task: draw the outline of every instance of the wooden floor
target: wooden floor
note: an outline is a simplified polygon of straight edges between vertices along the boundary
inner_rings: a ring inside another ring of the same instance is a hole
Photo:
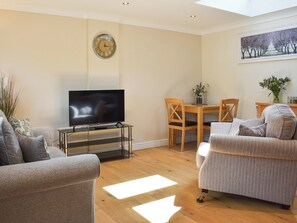
[[[197,181],[198,175],[198,171],[195,162],[195,156],[196,150],[195,145],[186,145],[185,152],[181,153],[178,148],[170,150],[166,147],[155,148],[135,151],[132,158],[101,163],[101,173],[96,183],[95,206],[95,214],[96,222],[111,223],[120,223],[149,222],[131,208],[133,207],[174,195],[176,195],[174,205],[182,208],[171,217],[169,222],[184,223],[204,222],[210,223],[280,223],[297,222],[297,198],[290,210],[282,210],[279,205],[272,203],[245,197],[215,192],[209,192],[208,196],[204,203],[200,204],[196,203],[196,199],[200,192]],[[172,186],[132,197],[119,200],[114,197],[103,189],[102,187],[149,176],[157,174],[177,182],[177,185]]]

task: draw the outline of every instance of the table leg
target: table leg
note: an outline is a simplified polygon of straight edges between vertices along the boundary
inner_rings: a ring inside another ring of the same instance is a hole
[[[133,141],[132,136],[132,126],[129,126],[128,129],[128,144],[129,158],[132,154],[132,139]]]
[[[60,150],[64,151],[63,138],[63,136],[61,132],[59,132],[59,146]]]
[[[204,135],[203,132],[203,119],[204,121],[203,113],[203,109],[201,105],[198,109],[197,116],[197,148],[199,145],[203,140]]]
[[[64,151],[67,157],[68,155],[68,137],[67,133],[64,133],[63,135],[63,139]]]
[[[125,156],[124,145],[125,130],[124,128],[121,128],[121,154],[123,158]],[[129,148],[129,143],[128,146]]]

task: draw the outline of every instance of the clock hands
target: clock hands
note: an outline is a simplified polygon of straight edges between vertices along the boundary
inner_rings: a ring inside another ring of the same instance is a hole
[[[95,53],[99,56],[103,58],[108,58],[112,56],[115,52],[116,48],[116,44],[113,38],[107,34],[101,34],[94,38],[93,43],[93,48]]]

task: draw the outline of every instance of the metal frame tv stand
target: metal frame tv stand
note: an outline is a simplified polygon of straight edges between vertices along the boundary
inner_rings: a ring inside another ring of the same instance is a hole
[[[120,158],[129,158],[132,153],[132,125],[126,124],[119,124],[108,125],[86,126],[78,126],[74,127],[62,128],[58,129],[59,137],[59,148],[66,153],[68,157],[68,149],[86,146],[88,147],[88,153],[92,153],[89,151],[89,146],[106,144],[113,143],[120,143],[120,148],[116,150],[113,150],[101,152],[92,152],[93,153],[97,154],[100,160],[106,160]],[[111,130],[120,131],[119,136],[113,136],[109,138],[92,139],[90,140],[89,138],[77,141],[73,141],[69,140],[69,136],[78,133],[85,133],[89,134],[90,132],[97,131],[100,133],[100,131],[104,131],[107,130]],[[125,147],[125,142],[127,142],[128,151]],[[124,130],[128,130],[127,132]]]

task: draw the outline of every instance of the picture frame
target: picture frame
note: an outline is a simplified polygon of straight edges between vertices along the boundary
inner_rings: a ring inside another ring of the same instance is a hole
[[[239,42],[239,63],[243,63],[258,62],[276,60],[297,59],[297,26],[293,26],[295,27],[291,27],[276,29],[264,32],[260,32],[251,34],[240,35]]]

